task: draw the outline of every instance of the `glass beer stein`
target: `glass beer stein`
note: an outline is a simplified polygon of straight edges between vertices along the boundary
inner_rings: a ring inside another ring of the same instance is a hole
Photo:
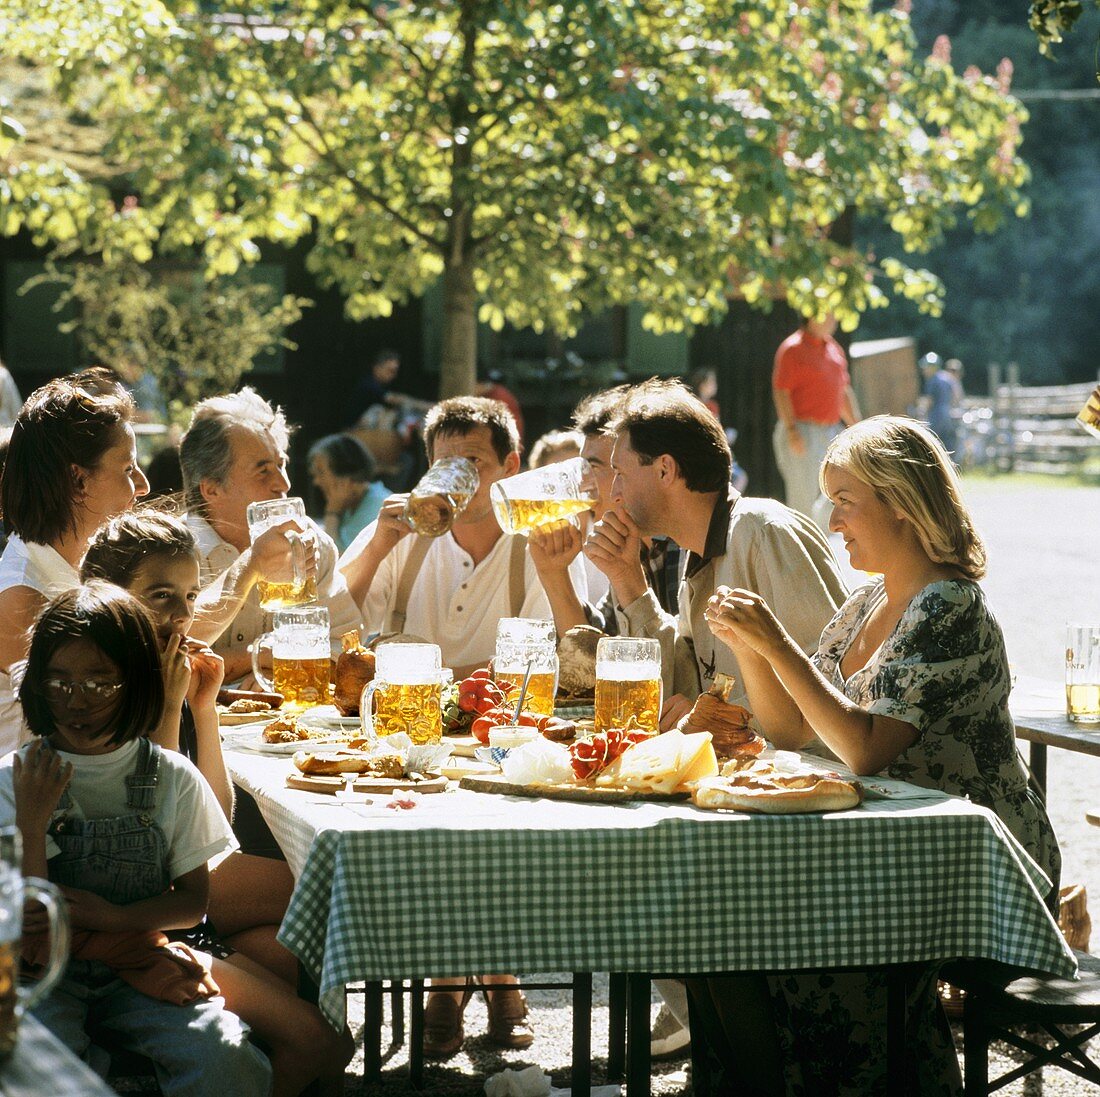
[[[1077,723],[1100,724],[1100,625],[1071,625],[1067,627],[1066,678],[1067,713],[1071,721]]]
[[[491,506],[504,533],[527,535],[533,529],[567,520],[593,507],[596,501],[591,485],[590,467],[584,458],[578,457],[524,472],[497,482],[490,487]]]
[[[597,644],[594,724],[597,733],[613,728],[623,728],[632,716],[639,729],[655,735],[659,730],[659,720],[662,704],[662,687],[660,645],[657,639],[604,637]]]
[[[69,928],[66,903],[56,885],[44,880],[22,878],[21,836],[15,827],[0,828],[0,1062],[6,1060],[15,1048],[21,1017],[50,992],[66,970],[69,951]],[[45,970],[38,982],[19,986],[19,969],[22,950],[24,899],[36,900],[46,907],[49,925],[49,950]]]
[[[506,699],[513,708],[517,702],[529,660],[532,668],[524,703],[524,710],[541,715],[553,715],[558,679],[558,658],[556,648],[556,632],[552,621],[520,618],[502,618],[498,624],[493,669],[494,681],[507,681]]]
[[[327,704],[331,701],[330,674],[332,670],[329,611],[324,606],[301,606],[278,610],[274,615],[272,632],[263,635],[254,643],[252,657],[254,675],[264,690],[283,694],[285,707],[298,709]],[[261,650],[269,645],[272,649],[273,669],[271,682],[264,676],[259,665]]]
[[[415,744],[438,743],[442,737],[442,687],[450,678],[450,671],[441,669],[441,655],[439,645],[412,643],[387,643],[379,646],[376,652],[376,674],[374,679],[364,687],[360,708],[363,729],[366,737],[381,737],[404,732]]]
[[[287,579],[279,581],[262,578],[257,583],[261,608],[269,612],[291,606],[310,604],[317,600],[316,581],[305,573],[305,554],[299,534],[291,533],[287,535],[293,549],[293,574]],[[305,505],[301,498],[291,497],[254,502],[248,506],[247,513],[250,541],[254,543],[257,538],[271,528],[292,520],[296,521],[304,528],[306,521]]]
[[[449,530],[458,516],[462,514],[480,484],[475,464],[464,457],[446,457],[435,461],[412,490],[405,504],[404,519],[414,531],[423,536],[438,537]]]

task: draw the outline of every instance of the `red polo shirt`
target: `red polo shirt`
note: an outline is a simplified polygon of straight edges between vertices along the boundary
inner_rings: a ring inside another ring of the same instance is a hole
[[[844,393],[850,382],[845,354],[839,344],[831,337],[824,339],[813,337],[800,329],[784,340],[776,352],[773,376],[773,389],[789,391],[795,418],[831,425],[840,421]]]

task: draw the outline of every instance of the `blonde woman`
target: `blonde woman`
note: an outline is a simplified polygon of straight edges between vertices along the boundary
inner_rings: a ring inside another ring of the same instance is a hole
[[[830,529],[842,536],[853,567],[875,576],[851,595],[824,630],[817,653],[808,659],[783,629],[763,599],[751,591],[719,588],[707,608],[711,631],[734,651],[744,676],[750,704],[768,738],[780,749],[815,749],[839,758],[858,774],[883,774],[965,797],[996,812],[1050,878],[1054,896],[1061,862],[1055,836],[1017,751],[1008,704],[1010,680],[1002,633],[977,582],[985,574],[986,551],[961,498],[956,472],[940,441],[924,426],[907,418],[880,416],[855,424],[830,443],[820,472],[822,490],[832,505]],[[885,1009],[884,981],[873,975],[839,975],[820,980],[803,977],[768,980],[779,1037],[779,1064],[789,1092],[884,1092],[884,1049],[878,1028]],[[927,1053],[914,1056],[921,1072],[919,1093],[953,1092],[958,1077],[949,1035],[936,1022],[932,975],[921,988]],[[814,1031],[813,1048],[797,1034]]]

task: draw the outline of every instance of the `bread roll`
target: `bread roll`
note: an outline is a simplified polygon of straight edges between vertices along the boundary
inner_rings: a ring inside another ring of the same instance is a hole
[[[403,775],[405,760],[399,753],[371,754],[348,750],[318,753],[308,751],[297,751],[291,761],[300,772],[310,775],[333,775],[348,773],[390,778],[398,778]]]
[[[862,801],[861,792],[857,785],[834,776],[811,774],[787,775],[780,774],[764,775],[755,772],[727,777],[712,777],[698,782],[692,793],[693,802],[699,807],[776,814],[839,811],[854,808]]]
[[[342,716],[359,716],[361,695],[364,688],[375,677],[375,653],[360,645],[358,631],[353,631],[342,638],[343,650],[336,662],[334,690],[334,705]]]

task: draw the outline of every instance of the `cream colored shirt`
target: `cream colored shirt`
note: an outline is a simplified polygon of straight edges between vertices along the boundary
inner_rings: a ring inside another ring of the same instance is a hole
[[[512,536],[502,535],[484,560],[476,564],[449,532],[433,541],[410,593],[404,631],[440,646],[444,665],[453,668],[485,663],[494,655],[497,624],[502,617],[513,616],[509,601],[509,573]],[[416,538],[403,537],[381,563],[361,609],[367,628],[374,633],[386,630],[401,574]],[[549,620],[553,615],[529,553],[525,553],[525,595],[519,616]],[[342,567],[358,556],[373,535],[377,523],[370,524],[356,538],[339,560]],[[588,596],[582,557],[578,556],[570,566],[570,576],[582,604]]]

